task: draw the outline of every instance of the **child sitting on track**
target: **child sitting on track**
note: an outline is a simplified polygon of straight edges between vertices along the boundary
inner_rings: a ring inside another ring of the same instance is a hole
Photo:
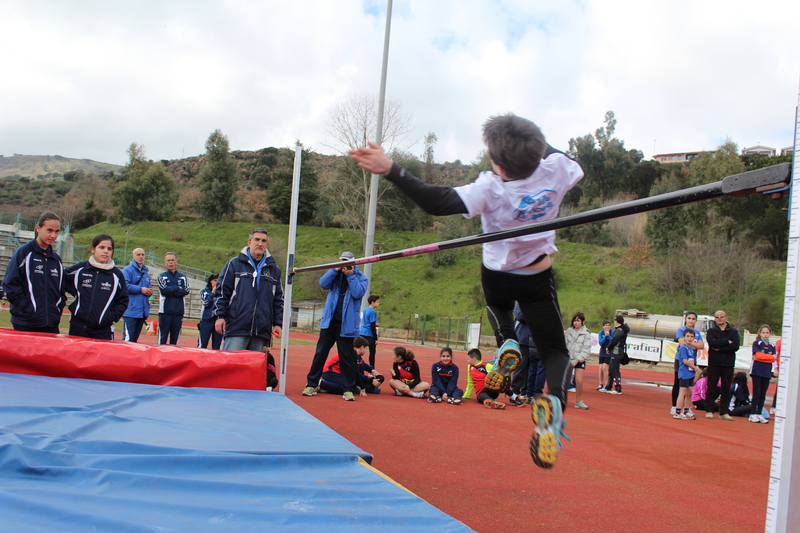
[[[459,369],[453,362],[453,356],[452,349],[448,347],[443,347],[440,351],[440,362],[432,364],[432,383],[429,393],[428,401],[432,403],[440,403],[444,401],[451,404],[460,405],[462,402],[463,391],[457,387],[457,383],[459,375]]]
[[[410,396],[416,398],[426,398],[431,384],[421,381],[418,363],[414,359],[414,353],[406,348],[398,346],[394,348],[394,358],[395,358],[391,372],[393,378],[389,383],[397,396]]]
[[[370,343],[363,337],[359,337],[354,340],[353,344],[357,357],[357,361],[356,384],[359,389],[359,394],[366,397],[366,393],[377,394],[381,392],[380,386],[384,381],[384,376],[368,363],[364,361],[363,357],[370,355]]]
[[[468,353],[467,359],[468,365],[468,375],[467,386],[464,398],[470,399],[474,394],[477,401],[488,408],[501,410],[505,409],[505,404],[501,402],[496,401],[500,393],[499,391],[488,389],[485,386],[486,377],[491,373],[493,367],[492,363],[483,363],[481,351],[477,349],[471,349]]]
[[[583,172],[576,162],[547,144],[541,131],[532,121],[510,114],[490,118],[483,126],[483,136],[494,172],[482,172],[474,183],[454,188],[427,184],[395,163],[375,143],[349,152],[361,169],[384,176],[427,213],[440,216],[463,214],[467,219],[480,215],[483,233],[493,233],[555,218],[565,194],[583,178]],[[556,251],[554,230],[543,232],[531,232],[509,238],[484,243],[481,282],[490,320],[498,345],[497,364],[486,380],[486,387],[499,392],[521,358],[514,330],[513,306],[517,301],[545,366],[549,394],[536,396],[532,403],[532,416],[535,427],[529,447],[533,461],[538,467],[549,468],[555,464],[565,423],[562,414],[566,401],[564,386],[570,366],[556,293],[550,255]]]

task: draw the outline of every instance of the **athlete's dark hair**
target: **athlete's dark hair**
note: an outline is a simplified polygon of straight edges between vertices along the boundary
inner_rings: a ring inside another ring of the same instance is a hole
[[[446,352],[450,354],[452,357],[453,353],[453,350],[448,346],[444,346],[446,347],[441,348],[440,352],[440,356],[444,354]]]
[[[621,315],[617,315],[614,320],[619,324],[621,325],[624,324],[624,317]]]
[[[368,341],[364,338],[360,336],[353,340],[353,347],[355,348],[364,347],[368,347],[369,345]]]
[[[113,259],[113,254],[115,247],[114,240],[112,236],[108,234],[103,233],[98,235],[94,237],[91,244],[91,248],[95,248],[97,246],[103,241],[107,240],[111,242],[112,252],[111,256]]]
[[[690,333],[694,338],[695,334],[694,329],[687,327],[684,332],[684,337],[688,334]]]
[[[57,220],[61,225],[61,220],[59,216],[52,212],[43,212],[38,219],[36,224],[40,227],[48,220]]]
[[[583,326],[584,323],[585,325],[585,315],[581,312],[576,312],[573,316],[570,323],[570,326],[573,327],[574,322],[576,319],[580,319]]]
[[[408,362],[414,360],[414,355],[413,351],[407,349],[401,346],[398,346],[393,349],[395,355],[403,358],[404,362]]]
[[[490,158],[493,162],[504,170],[508,178],[515,180],[527,178],[534,172],[539,165],[547,147],[545,138],[540,129],[530,120],[509,113],[504,115],[491,117],[483,126],[483,140],[487,147]]]
[[[380,296],[376,295],[372,294],[374,295],[370,295],[367,300],[369,305],[380,299]]]
[[[479,349],[475,348],[474,348],[468,351],[468,358],[474,358],[479,361],[482,361],[482,355]]]
[[[733,378],[733,383],[739,386],[749,393],[747,374],[744,372],[737,372]]]
[[[206,288],[211,288],[211,281],[215,280],[219,278],[219,274],[217,273],[212,273],[208,276],[207,281]]]
[[[693,311],[686,311],[684,315],[684,325],[686,325],[686,318],[691,315],[693,315],[696,320],[698,317],[697,313]]]

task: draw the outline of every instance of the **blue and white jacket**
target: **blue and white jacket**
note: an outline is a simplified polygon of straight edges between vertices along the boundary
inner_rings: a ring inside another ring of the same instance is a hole
[[[129,296],[129,300],[128,307],[123,315],[124,317],[135,318],[148,318],[150,311],[150,307],[149,296],[142,294],[142,288],[151,288],[152,284],[151,278],[148,267],[143,263],[141,268],[135,261],[131,261],[131,263],[122,270],[123,275],[126,283]]]
[[[214,304],[214,293],[209,286],[201,290],[200,297],[202,309],[201,320],[203,321],[207,320],[214,319],[214,312],[213,308]]]
[[[115,267],[107,270],[95,267],[88,261],[82,261],[68,268],[65,272],[66,281],[65,290],[77,298],[69,305],[73,318],[85,323],[92,328],[101,329],[110,328],[111,325],[120,320],[128,306],[128,293],[125,280],[121,271]]]
[[[46,250],[41,249],[37,242],[33,240],[19,247],[14,253],[8,265],[3,282],[3,289],[11,306],[11,322],[16,326],[30,328],[58,327],[66,301],[64,295],[64,274],[61,259],[51,246]]]
[[[161,295],[159,309],[159,314],[183,315],[185,311],[184,298],[190,293],[188,278],[183,274],[177,271],[173,273],[167,270],[158,275],[158,284]]]
[[[341,274],[348,286],[343,296],[344,300],[342,308],[342,325],[339,334],[343,337],[358,337],[360,326],[360,309],[361,299],[367,291],[368,281],[365,276],[356,265],[353,272],[349,275]],[[319,283],[322,288],[329,291],[326,300],[320,325],[320,329],[326,329],[330,326],[339,298],[340,287],[337,281],[339,273],[334,267],[320,277]]]
[[[220,274],[215,291],[214,316],[226,320],[225,336],[254,336],[268,339],[272,334],[272,329],[274,325],[282,326],[284,307],[284,294],[281,282],[281,272],[272,255],[267,255],[256,280],[256,270],[245,252],[227,262]]]

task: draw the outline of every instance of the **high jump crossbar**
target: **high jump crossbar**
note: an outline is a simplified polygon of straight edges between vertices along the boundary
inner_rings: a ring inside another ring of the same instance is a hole
[[[790,182],[792,167],[790,162],[777,165],[725,177],[721,181],[587,211],[551,220],[521,226],[511,229],[459,238],[347,261],[341,261],[311,266],[294,268],[288,275],[292,276],[297,273],[321,270],[355,264],[360,265],[473,245],[601,221],[649,211],[727,196],[735,197],[757,193],[783,195]]]

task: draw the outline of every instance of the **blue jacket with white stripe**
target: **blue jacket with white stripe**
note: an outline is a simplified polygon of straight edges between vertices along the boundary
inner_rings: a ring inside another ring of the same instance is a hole
[[[246,253],[241,253],[236,257],[230,259],[221,271],[216,288],[213,311],[215,317],[226,321],[225,337],[242,336],[246,337],[253,336],[269,339],[272,334],[273,325],[282,326],[284,309],[284,293],[281,282],[281,271],[271,254],[267,257],[260,272],[256,272]]]
[[[66,301],[64,295],[64,273],[61,259],[51,246],[45,251],[33,240],[19,247],[14,253],[8,265],[3,282],[3,289],[11,306],[11,321],[15,326],[27,328],[45,328],[58,327]]]
[[[76,319],[95,329],[105,329],[121,319],[128,305],[129,298],[125,280],[121,271],[115,267],[108,270],[97,268],[87,261],[82,261],[68,268],[65,272],[66,279],[65,290],[77,298],[69,305],[74,320]]]

